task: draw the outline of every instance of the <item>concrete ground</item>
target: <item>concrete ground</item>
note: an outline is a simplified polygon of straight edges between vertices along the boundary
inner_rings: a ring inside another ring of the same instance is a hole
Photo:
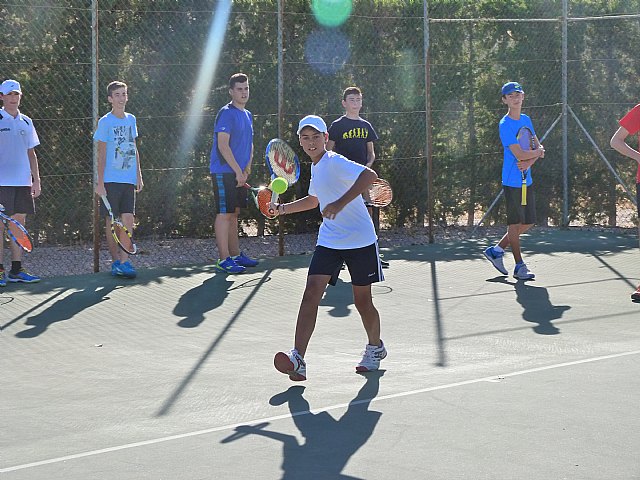
[[[303,289],[309,257],[305,255],[269,259],[240,277],[217,274],[209,266],[142,270],[135,281],[116,280],[106,273],[49,279],[35,285],[10,285],[0,292],[0,349],[3,367],[0,379],[0,471],[2,480],[171,479],[500,479],[537,480],[640,479],[640,374],[640,304],[631,303],[630,295],[640,281],[640,256],[636,237],[596,232],[535,232],[522,238],[526,261],[538,278],[527,283],[499,275],[481,254],[488,239],[386,250],[386,281],[373,287],[374,301],[381,314],[383,338],[390,352],[380,372],[358,376],[353,369],[367,340],[352,302],[348,273],[324,297],[307,358],[308,382],[294,384],[272,367],[274,352],[291,348],[295,318]]]

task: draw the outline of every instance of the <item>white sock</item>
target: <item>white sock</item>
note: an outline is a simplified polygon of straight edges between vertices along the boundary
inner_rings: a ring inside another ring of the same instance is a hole
[[[502,248],[498,245],[497,245],[493,247],[495,251],[497,251],[499,253],[504,253],[504,249]]]

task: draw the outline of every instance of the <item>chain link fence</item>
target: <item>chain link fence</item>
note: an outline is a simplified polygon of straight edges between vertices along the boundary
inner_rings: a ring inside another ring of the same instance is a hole
[[[203,57],[218,2],[206,0],[109,1],[65,0],[54,2],[34,1],[0,1],[0,77],[20,80],[24,93],[21,110],[33,118],[42,143],[38,149],[43,191],[27,224],[38,246],[26,261],[40,275],[59,275],[103,270],[110,262],[103,243],[103,224],[95,218],[93,133],[97,119],[109,110],[105,86],[114,79],[128,83],[130,98],[126,109],[137,116],[140,135],[138,142],[145,185],[137,200],[137,240],[143,252],[135,259],[136,266],[183,265],[210,262],[217,257],[213,227],[213,200],[208,168],[214,118],[219,108],[229,101],[226,79],[238,70],[250,75],[251,97],[248,107],[254,114],[255,152],[251,184],[267,183],[268,175],[261,156],[270,138],[281,137],[297,149],[303,164],[300,181],[284,195],[285,201],[305,194],[311,167],[298,145],[294,130],[300,117],[314,112],[329,122],[341,116],[341,91],[356,84],[364,91],[363,115],[378,132],[376,171],[394,186],[394,202],[381,212],[381,245],[431,241],[443,227],[469,231],[483,219],[485,225],[501,225],[506,220],[502,202],[494,202],[499,193],[502,152],[496,125],[505,112],[498,89],[506,81],[519,80],[526,90],[525,107],[545,145],[547,157],[534,168],[539,222],[547,226],[592,225],[632,228],[637,222],[633,194],[636,164],[612,151],[608,145],[619,118],[637,102],[639,1],[601,5],[580,1],[487,2],[406,0],[352,1],[324,0],[336,10],[348,6],[348,18],[322,25],[310,7],[323,3],[298,0],[237,0],[233,5],[208,102],[195,119],[188,114],[200,68],[212,61]],[[252,207],[241,214],[241,246],[256,257],[312,251],[320,216],[317,210],[269,222]],[[189,120],[198,120],[193,144],[186,151],[180,147]]]

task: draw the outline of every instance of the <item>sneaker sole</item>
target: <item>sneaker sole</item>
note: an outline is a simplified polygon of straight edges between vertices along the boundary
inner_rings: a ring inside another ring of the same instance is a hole
[[[504,271],[494,264],[492,257],[491,257],[485,252],[483,252],[483,253],[485,257],[494,267],[497,270],[502,274],[504,275],[508,275],[508,271],[506,271],[506,268]]]
[[[379,366],[375,368],[368,368],[364,366],[356,366],[355,370],[357,374],[358,373],[365,373],[369,372],[376,371],[379,369]]]
[[[40,282],[40,279],[34,280],[15,279],[13,279],[9,278],[8,281],[12,283],[36,283]]]
[[[294,366],[288,355],[283,352],[278,352],[274,357],[274,367],[280,372],[289,376],[292,381],[305,381],[306,377],[298,373],[294,370]]]
[[[223,273],[232,274],[240,274],[245,272],[245,270],[244,269],[239,271],[234,272],[234,271],[225,270],[225,269],[216,265],[214,265],[214,269],[219,272]]]
[[[522,280],[524,281],[529,280],[533,280],[535,279],[535,275],[526,277],[520,277],[515,275],[512,277],[518,280]]]

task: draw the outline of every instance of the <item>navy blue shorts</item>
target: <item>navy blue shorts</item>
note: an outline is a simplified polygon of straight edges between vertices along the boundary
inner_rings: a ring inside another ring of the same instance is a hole
[[[237,208],[247,208],[247,189],[243,187],[238,187],[235,173],[224,173],[220,174],[211,174],[214,193],[215,209],[215,213],[235,213]]]
[[[343,263],[347,265],[351,278],[351,284],[357,286],[364,286],[384,280],[379,254],[377,242],[368,246],[354,249],[333,249],[321,246],[316,246],[309,268],[308,275],[329,275],[332,277],[329,283],[335,285]]]
[[[135,215],[135,197],[136,199],[135,185],[127,183],[121,183],[109,182],[104,184],[107,194],[107,199],[111,205],[112,211],[115,217],[118,217],[125,213],[129,213]],[[108,211],[100,200],[100,213],[102,217],[108,217]]]
[[[506,203],[507,211],[507,225],[520,224],[528,225],[536,223],[535,198],[535,194],[533,185],[527,186],[527,205],[525,206],[521,205],[522,188],[503,186]]]
[[[1,203],[5,209],[4,213],[9,216],[16,214],[31,214],[35,213],[34,199],[31,194],[32,188],[31,186],[0,186],[0,205]]]

